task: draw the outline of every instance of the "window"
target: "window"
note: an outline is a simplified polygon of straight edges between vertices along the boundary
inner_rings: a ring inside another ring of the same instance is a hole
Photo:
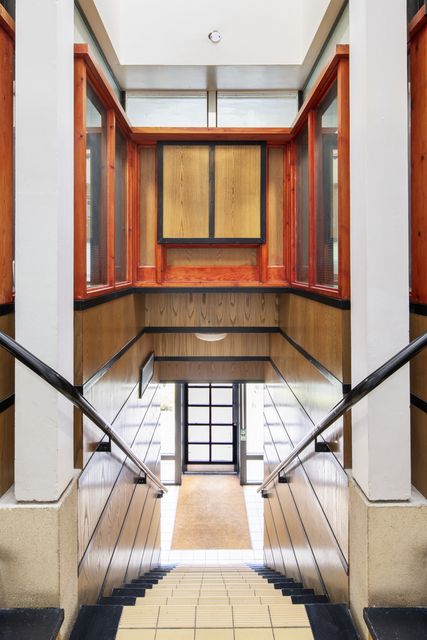
[[[308,128],[307,125],[299,135],[296,141],[296,180],[297,184],[296,197],[296,258],[295,277],[298,282],[304,283],[308,283],[309,269],[309,225],[308,202]]]
[[[338,288],[338,112],[337,87],[335,83],[319,107],[316,116],[316,277],[317,284],[334,288]]]
[[[127,281],[127,180],[127,143],[117,127],[116,128],[115,151],[115,281],[119,283]]]
[[[132,91],[126,93],[126,111],[132,125],[138,127],[160,127],[164,126],[187,127],[207,127],[207,92],[203,91],[190,92],[162,92]]]
[[[106,123],[107,117],[106,111],[99,102],[89,85],[87,89],[86,114],[86,214],[86,241],[87,285],[90,287],[108,284],[107,261],[107,187],[106,180],[107,158],[107,127]]]
[[[217,94],[217,127],[290,127],[298,112],[298,96],[296,91],[252,92],[219,92]]]

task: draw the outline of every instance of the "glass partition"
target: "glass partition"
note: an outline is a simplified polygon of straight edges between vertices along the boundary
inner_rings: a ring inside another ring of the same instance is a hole
[[[116,127],[115,150],[115,281],[119,283],[124,282],[128,279],[127,268],[127,143],[117,127]]]
[[[296,254],[295,277],[298,282],[308,283],[309,263],[309,226],[308,203],[308,127],[306,126],[296,139],[296,179],[297,183],[296,198]]]
[[[100,103],[91,88],[88,85],[86,104],[86,245],[86,275],[88,287],[99,286],[108,284],[107,263],[107,185],[106,179],[107,171],[107,112]]]
[[[316,266],[317,284],[334,288],[338,288],[338,113],[337,84],[335,83],[319,107],[316,116]]]

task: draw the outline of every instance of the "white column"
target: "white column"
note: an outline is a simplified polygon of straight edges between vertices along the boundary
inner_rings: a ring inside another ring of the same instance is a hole
[[[16,339],[28,349],[71,381],[73,377],[73,16],[74,0],[17,0],[16,15]],[[16,499],[23,501],[56,501],[72,479],[73,470],[73,412],[70,403],[21,365],[16,365],[16,426],[15,485]]]
[[[352,380],[353,386],[409,342],[408,246],[408,183],[407,46],[406,0],[350,0],[350,119],[351,233],[351,278]],[[355,479],[370,500],[404,500],[410,497],[410,449],[409,370],[407,365],[353,409],[353,471]]]

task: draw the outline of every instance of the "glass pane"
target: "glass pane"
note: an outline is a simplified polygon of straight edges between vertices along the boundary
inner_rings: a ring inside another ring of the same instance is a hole
[[[233,401],[233,391],[232,387],[228,388],[216,388],[212,387],[212,405],[232,405]]]
[[[209,445],[201,445],[189,444],[188,447],[188,462],[209,462]]]
[[[209,426],[188,426],[188,442],[209,442]]]
[[[263,431],[264,425],[263,412],[264,406],[263,397],[264,389],[262,384],[246,384],[246,423],[247,453],[256,454],[263,454]]]
[[[316,122],[316,263],[317,283],[323,285],[336,288],[338,284],[338,114],[337,87],[335,83],[318,110]]]
[[[161,438],[161,448],[162,454],[175,454],[175,385],[170,383],[162,385],[161,389],[160,402],[161,413],[160,414]]]
[[[127,280],[127,204],[126,184],[127,152],[126,141],[116,126],[115,157],[115,278],[116,282],[123,282]]]
[[[188,424],[209,424],[209,407],[188,407]]]
[[[174,483],[175,481],[175,461],[167,460],[161,460],[161,482]]]
[[[230,424],[230,426],[212,426],[212,442],[228,442],[233,443],[233,428]]]
[[[233,445],[212,445],[212,462],[233,462]]]
[[[296,91],[252,92],[217,92],[217,127],[290,127],[298,112],[298,96]]]
[[[107,217],[106,194],[107,140],[106,111],[98,101],[92,90],[88,86],[87,91],[86,116],[87,135],[86,162],[86,210],[87,244],[87,283],[89,287],[107,284]]]
[[[204,404],[209,405],[209,387],[202,388],[192,387],[188,387],[188,404],[194,404],[198,405],[199,404],[203,405]]]
[[[212,424],[225,423],[233,423],[233,407],[212,407]]]
[[[126,112],[133,126],[154,126],[207,127],[207,92],[203,91],[191,92],[169,92],[127,91],[126,96]]]
[[[297,138],[296,145],[296,280],[300,282],[308,282],[309,253],[308,248],[308,128],[306,127]]]
[[[247,477],[247,483],[261,483],[264,478],[264,460],[247,460],[247,467],[246,471]]]

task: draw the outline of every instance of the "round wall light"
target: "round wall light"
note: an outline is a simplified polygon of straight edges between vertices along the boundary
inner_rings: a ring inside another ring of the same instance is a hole
[[[208,36],[211,42],[214,43],[219,43],[221,40],[221,35],[219,31],[215,30],[211,31]]]
[[[195,333],[195,335],[198,339],[203,341],[210,342],[220,341],[226,338],[227,337],[227,333]]]

